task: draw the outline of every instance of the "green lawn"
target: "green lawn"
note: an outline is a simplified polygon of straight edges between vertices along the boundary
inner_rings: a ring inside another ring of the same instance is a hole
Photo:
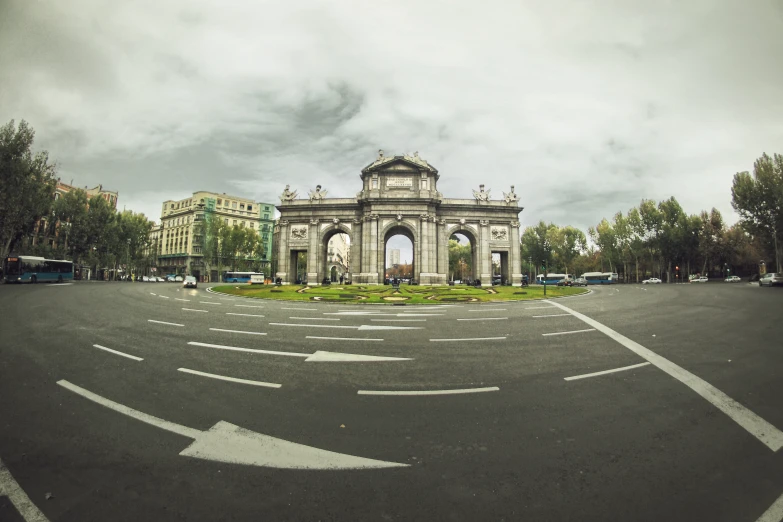
[[[401,285],[399,292],[386,285],[371,286],[353,285],[339,285],[310,287],[297,285],[274,286],[270,285],[229,284],[212,288],[217,292],[248,297],[300,301],[316,301],[350,303],[374,303],[439,304],[457,302],[479,302],[542,299],[544,290],[542,286],[476,288],[464,286],[443,286],[437,287]],[[585,288],[547,286],[547,297],[555,297],[581,294],[587,292]]]

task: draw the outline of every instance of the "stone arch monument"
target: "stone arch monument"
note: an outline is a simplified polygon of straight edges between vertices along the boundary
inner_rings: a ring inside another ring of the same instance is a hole
[[[316,285],[329,276],[326,253],[329,240],[334,234],[343,233],[350,237],[350,278],[354,284],[383,284],[385,272],[385,245],[391,235],[402,234],[409,238],[413,246],[413,277],[422,284],[447,285],[449,255],[448,240],[455,233],[463,234],[470,240],[473,254],[473,279],[480,279],[484,287],[492,284],[492,253],[500,253],[502,278],[518,286],[522,281],[520,251],[519,214],[523,209],[513,188],[500,200],[493,200],[483,185],[473,191],[474,199],[445,199],[437,188],[439,171],[418,155],[386,156],[380,150],[378,158],[361,171],[362,189],[354,198],[327,198],[320,185],[310,191],[307,199],[297,199],[297,192],[286,188],[277,207],[280,217],[275,227],[276,276],[286,284],[297,281],[297,258],[306,257],[308,285]]]

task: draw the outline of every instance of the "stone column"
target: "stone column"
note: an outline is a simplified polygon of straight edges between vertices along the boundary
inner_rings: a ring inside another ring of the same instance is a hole
[[[481,279],[482,287],[492,287],[492,265],[491,252],[489,244],[490,235],[489,224],[489,220],[480,220],[479,234],[480,252],[479,262],[480,264],[479,279]]]
[[[449,266],[448,237],[446,230],[446,219],[439,219],[437,226],[438,263],[437,268],[439,283],[446,284],[448,281]]]
[[[379,244],[382,240],[379,236],[379,217],[376,213],[369,216],[369,221],[364,223],[370,227],[369,236],[369,258],[368,267],[375,272],[367,272],[367,284],[378,284],[379,280]]]
[[[511,275],[511,281],[513,286],[521,286],[523,277],[522,270],[522,264],[520,248],[520,223],[517,219],[510,222],[510,240],[511,250],[509,254],[509,267]]]
[[[429,222],[429,218],[428,214],[420,215],[418,242],[418,247],[417,249],[420,253],[419,261],[416,265],[417,273],[412,276],[422,284],[429,284],[429,275],[430,270],[429,263],[430,259]]]
[[[290,284],[290,259],[288,241],[290,232],[288,220],[281,220],[277,227],[277,232],[278,236],[276,257],[277,255],[277,271],[274,278],[280,277],[285,284]]]
[[[317,219],[311,219],[308,229],[308,247],[307,286],[316,286],[321,284],[318,268],[320,255],[318,226],[319,220]]]
[[[362,218],[355,218],[352,224],[352,228],[350,250],[350,274],[352,282],[361,282],[361,277],[360,275],[363,269],[362,257],[363,247],[363,233]]]

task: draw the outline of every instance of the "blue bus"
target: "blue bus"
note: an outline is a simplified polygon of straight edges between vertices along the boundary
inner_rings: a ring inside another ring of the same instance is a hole
[[[251,283],[251,276],[260,276],[261,280],[263,280],[265,274],[255,272],[224,272],[223,277],[223,282],[242,283]]]
[[[552,273],[548,273],[545,278],[544,274],[538,274],[536,277],[536,283],[541,284],[554,285],[563,280],[573,280],[573,274]]]
[[[613,284],[617,283],[619,277],[617,273],[605,272],[590,272],[582,274],[582,278],[586,279],[586,284],[590,285],[599,284]]]
[[[62,260],[52,260],[34,256],[12,256],[4,259],[4,265],[3,276],[6,282],[24,283],[55,282],[72,281],[74,278],[74,267],[72,261]]]

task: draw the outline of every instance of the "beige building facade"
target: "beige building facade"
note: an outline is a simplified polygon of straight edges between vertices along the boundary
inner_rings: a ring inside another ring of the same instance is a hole
[[[173,273],[194,275],[203,280],[218,280],[219,274],[214,270],[208,275],[203,260],[204,239],[195,223],[204,219],[207,214],[222,220],[229,226],[245,227],[257,231],[267,247],[266,252],[271,252],[274,212],[274,205],[267,203],[260,203],[247,198],[205,191],[199,191],[184,199],[164,201],[161,208],[160,225],[155,231],[155,249],[158,272],[166,274]]]

